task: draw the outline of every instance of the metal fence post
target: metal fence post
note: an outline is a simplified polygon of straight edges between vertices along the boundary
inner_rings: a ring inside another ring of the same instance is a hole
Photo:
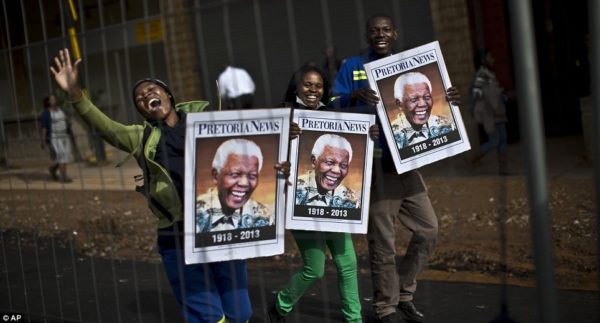
[[[557,299],[554,277],[553,244],[552,240],[550,214],[548,204],[548,196],[547,175],[545,157],[543,120],[541,118],[541,105],[539,79],[531,5],[530,1],[510,0],[509,7],[512,47],[516,73],[516,80],[519,109],[520,129],[524,143],[523,147],[527,168],[528,193],[530,212],[530,221],[533,240],[540,322],[550,323],[559,321]]]
[[[593,127],[591,143],[592,147],[591,151],[592,153],[591,157],[594,164],[595,176],[596,200],[596,214],[597,236],[600,236],[600,215],[597,211],[600,210],[600,162],[598,156],[600,156],[600,131],[598,127],[600,116],[600,99],[598,91],[600,76],[600,65],[596,58],[600,53],[600,43],[596,37],[600,37],[600,21],[597,20],[600,16],[600,3],[596,0],[589,0],[589,13],[590,51],[590,86],[592,118],[591,124],[597,126]],[[597,240],[598,272],[599,277],[598,284],[600,290],[600,240]]]

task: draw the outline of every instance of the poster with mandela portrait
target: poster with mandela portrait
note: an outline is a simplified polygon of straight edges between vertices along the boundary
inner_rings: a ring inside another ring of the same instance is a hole
[[[381,99],[377,107],[377,112],[398,173],[402,173],[469,150],[470,144],[458,107],[449,103],[446,98],[446,91],[451,85],[438,41],[427,44],[365,64],[365,70],[370,86]]]
[[[293,118],[303,132],[298,137],[291,140],[290,147],[290,159],[291,163],[290,180],[293,184],[288,187],[288,196],[286,218],[286,229],[336,232],[367,233],[368,213],[373,147],[373,142],[369,135],[369,129],[375,122],[375,115],[307,110],[295,110]]]
[[[188,113],[186,120],[186,131],[184,221],[184,242],[186,263],[202,263],[276,255],[284,252],[285,178],[275,170],[276,163],[287,160],[290,109],[265,109]]]

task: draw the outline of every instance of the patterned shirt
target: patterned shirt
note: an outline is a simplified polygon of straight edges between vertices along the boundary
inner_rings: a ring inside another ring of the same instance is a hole
[[[55,110],[50,110],[51,128],[51,132],[50,134],[51,138],[66,137],[68,136],[68,120],[66,115],[63,110],[59,108]]]
[[[456,129],[450,117],[449,118],[442,116],[431,115],[429,118],[427,123],[418,131],[415,130],[402,112],[391,124],[394,132],[394,135],[398,148],[402,148],[448,133]]]
[[[215,231],[239,229],[262,227],[273,224],[273,220],[272,213],[267,206],[259,202],[249,199],[242,208],[235,210],[232,214],[228,215],[223,213],[220,201],[218,197],[218,190],[214,187],[203,194],[198,196],[196,200],[196,232],[211,232]]]
[[[327,207],[356,208],[360,208],[360,201],[359,194],[355,193],[353,190],[342,185],[340,185],[333,191],[329,191],[325,194],[319,194],[316,183],[314,171],[309,171],[304,174],[299,176],[297,181],[295,199],[296,197],[296,205],[326,206]]]

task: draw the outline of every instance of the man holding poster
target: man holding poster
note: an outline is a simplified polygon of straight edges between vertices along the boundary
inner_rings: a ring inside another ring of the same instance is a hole
[[[271,214],[265,205],[250,198],[252,194],[258,185],[259,181],[259,174],[263,164],[263,156],[259,146],[252,141],[245,139],[229,139],[221,144],[215,154],[212,164],[212,178],[215,186],[210,188],[207,192],[198,196],[196,200],[196,229],[197,233],[260,227],[272,224]]]
[[[436,215],[427,193],[427,189],[420,173],[416,168],[400,174],[397,173],[390,149],[395,147],[388,147],[383,134],[380,134],[379,147],[382,156],[373,160],[374,169],[368,228],[369,252],[374,295],[373,304],[376,316],[383,322],[396,322],[401,321],[397,314],[410,321],[423,321],[425,317],[413,304],[413,296],[417,288],[416,277],[425,267],[436,240],[438,231],[438,223]],[[368,53],[346,59],[338,72],[333,89],[334,101],[330,104],[341,107],[370,106],[375,109],[380,100],[376,92],[370,88],[364,64],[394,55],[392,47],[398,35],[392,18],[386,15],[376,15],[369,18],[366,25],[366,38],[369,48]],[[396,216],[413,235],[401,263],[396,264],[396,250],[395,246],[396,232],[394,226]],[[451,87],[446,90],[447,101],[459,105],[460,96],[455,87]],[[421,107],[417,119],[424,118]],[[421,94],[419,100],[428,99]]]
[[[343,137],[333,134],[324,134],[317,139],[312,149],[311,162],[313,170],[299,176],[297,180],[296,199],[296,205],[325,206],[347,208],[355,208],[359,207],[359,200],[353,190],[340,184],[348,173],[351,160],[352,160],[352,147],[349,141]]]

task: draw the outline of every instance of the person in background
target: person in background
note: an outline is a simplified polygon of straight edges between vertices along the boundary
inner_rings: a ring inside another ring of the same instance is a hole
[[[223,71],[218,77],[219,93],[227,109],[249,109],[253,108],[254,99],[255,85],[251,77],[247,71],[241,68],[228,65],[226,65]]]
[[[330,80],[334,80],[339,69],[341,64],[341,60],[337,57],[336,50],[334,46],[327,46],[324,50],[324,62],[322,66],[323,70],[327,75]]]
[[[507,175],[507,135],[506,124],[508,120],[507,117],[505,104],[508,98],[500,84],[493,69],[495,60],[490,51],[486,49],[480,49],[476,55],[476,60],[477,70],[473,81],[471,90],[472,106],[472,113],[475,120],[482,125],[487,137],[487,141],[481,144],[472,161],[474,165],[478,164],[484,156],[495,148],[497,149],[498,171],[500,175]]]
[[[48,170],[53,180],[65,183],[73,182],[67,175],[67,165],[73,161],[70,131],[70,122],[66,114],[57,104],[56,95],[52,94],[47,97],[43,100],[44,108],[40,118],[41,122],[41,149],[48,147],[51,158],[53,162],[51,166],[49,166]],[[60,177],[56,174],[58,170]]]
[[[428,195],[426,186],[419,171],[415,170],[397,175],[389,148],[380,134],[379,148],[383,156],[374,160],[373,182],[371,186],[370,211],[367,237],[369,244],[369,253],[374,296],[373,303],[375,314],[381,322],[399,322],[403,319],[414,321],[424,321],[425,315],[417,309],[413,302],[413,296],[417,288],[416,277],[425,267],[437,238],[438,224],[436,215]],[[370,106],[373,110],[380,100],[375,91],[370,89],[363,64],[394,54],[393,45],[397,38],[397,31],[391,17],[381,14],[370,16],[366,25],[366,38],[369,48],[364,54],[346,59],[338,71],[333,90],[334,99],[330,104],[341,107]],[[396,264],[396,233],[394,225],[396,217],[413,233],[405,254],[400,263]],[[448,102],[458,105],[461,97],[455,87],[446,90]]]

